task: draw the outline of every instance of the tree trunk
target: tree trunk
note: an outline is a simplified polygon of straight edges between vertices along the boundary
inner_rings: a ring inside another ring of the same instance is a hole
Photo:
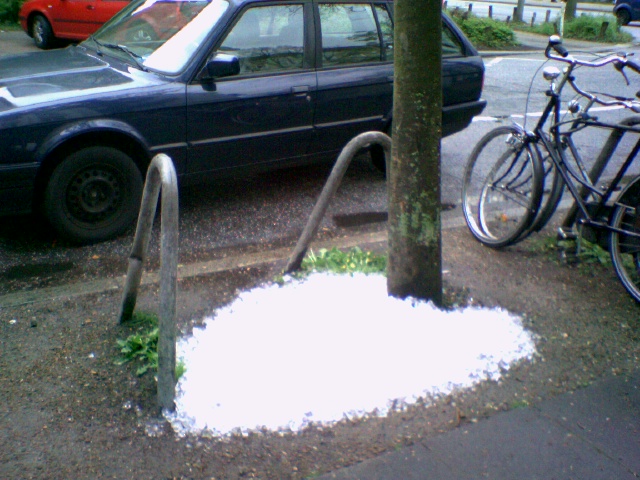
[[[440,155],[442,100],[441,61],[441,0],[396,0],[395,9],[394,67],[395,71],[393,119],[393,144],[389,178],[389,229],[388,294],[399,298],[412,297],[432,300],[438,305],[442,305],[440,169]]]
[[[576,17],[577,5],[577,0],[566,0],[566,4],[564,14],[564,19],[565,23],[575,18]]]
[[[514,22],[523,22],[523,15],[525,0],[517,0],[517,5],[514,14]]]

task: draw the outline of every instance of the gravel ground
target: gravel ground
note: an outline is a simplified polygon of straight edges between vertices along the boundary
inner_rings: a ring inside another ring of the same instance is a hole
[[[312,476],[354,463],[503,411],[536,403],[545,398],[582,387],[599,378],[610,375],[623,375],[637,368],[640,351],[640,309],[619,284],[611,268],[604,266],[567,266],[542,247],[541,235],[502,251],[493,251],[476,243],[464,228],[443,232],[445,279],[450,292],[466,291],[473,304],[502,307],[524,316],[524,325],[536,335],[538,354],[533,362],[525,362],[510,371],[500,382],[485,382],[473,390],[424,401],[383,418],[344,421],[331,428],[309,428],[298,434],[254,434],[222,440],[195,437],[179,438],[156,417],[154,379],[150,376],[136,377],[132,365],[116,366],[116,339],[126,337],[132,328],[116,324],[120,292],[110,292],[9,309],[0,307],[0,430],[0,478],[241,478],[294,479]],[[277,264],[185,279],[179,282],[178,315],[181,330],[188,332],[216,307],[227,303],[239,292],[271,279],[284,265]],[[157,286],[144,287],[137,306],[141,310],[157,310]],[[402,358],[393,358],[399,375],[403,374]],[[370,245],[381,250],[385,245]],[[243,355],[242,345],[236,355]]]

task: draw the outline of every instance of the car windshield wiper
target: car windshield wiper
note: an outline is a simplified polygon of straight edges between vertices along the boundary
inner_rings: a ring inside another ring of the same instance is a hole
[[[134,60],[135,64],[143,71],[148,71],[141,61],[143,57],[139,55],[134,52],[128,47],[124,45],[109,43],[103,43],[99,41],[93,36],[88,37],[95,42],[99,47],[101,47],[118,50],[124,52],[129,55],[130,58]],[[98,54],[102,55],[102,51],[98,50]]]

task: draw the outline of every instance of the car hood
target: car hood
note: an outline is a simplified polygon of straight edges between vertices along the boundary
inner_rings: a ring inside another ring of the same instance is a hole
[[[114,68],[107,59],[89,54],[83,47],[70,47],[65,49],[42,52],[36,52],[0,58],[0,112],[17,107],[23,107],[87,95],[93,95],[106,92],[131,88],[158,82],[157,77],[132,68],[124,69]]]

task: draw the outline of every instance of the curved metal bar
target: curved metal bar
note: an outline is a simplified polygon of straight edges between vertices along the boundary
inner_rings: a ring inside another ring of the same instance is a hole
[[[129,266],[122,301],[119,319],[120,323],[130,320],[136,305],[137,296],[142,274],[142,268],[146,256],[160,191],[162,188],[161,235],[160,302],[158,352],[158,403],[161,408],[173,411],[175,407],[176,324],[175,326],[178,249],[178,219],[179,215],[177,177],[171,158],[164,154],[158,154],[152,160],[147,172],[136,232],[129,260]]]
[[[380,132],[366,132],[357,136],[347,143],[341,152],[337,160],[303,231],[285,269],[285,273],[290,273],[299,269],[304,256],[312,239],[315,235],[325,213],[332,196],[335,194],[350,163],[358,151],[373,144],[381,145],[385,153],[386,169],[389,173],[391,153],[391,140],[389,136]]]

